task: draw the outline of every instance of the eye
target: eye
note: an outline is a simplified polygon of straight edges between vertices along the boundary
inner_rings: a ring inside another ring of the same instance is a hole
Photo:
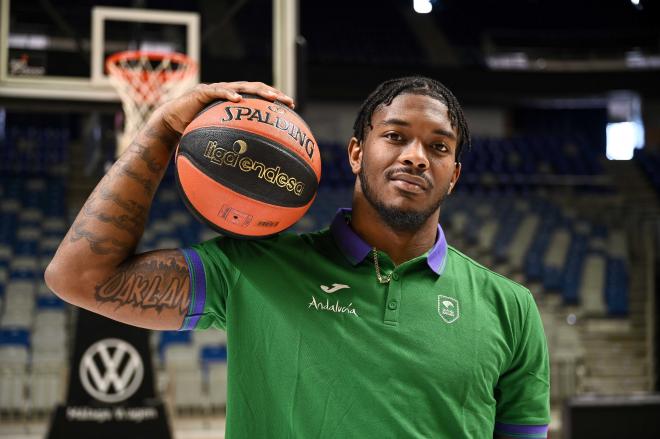
[[[450,152],[449,147],[444,143],[436,143],[432,145],[432,147],[433,149],[439,152]]]
[[[394,142],[401,142],[403,139],[402,135],[396,132],[388,132],[384,134],[384,137]]]

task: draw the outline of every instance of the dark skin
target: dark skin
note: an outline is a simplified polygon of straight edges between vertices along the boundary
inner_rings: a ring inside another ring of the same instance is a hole
[[[154,194],[181,135],[194,116],[207,104],[218,98],[239,102],[241,93],[255,94],[293,107],[293,99],[262,83],[237,82],[202,85],[157,110],[140,133],[92,192],[59,247],[45,274],[46,283],[61,298],[73,304],[124,323],[151,329],[180,329],[190,298],[189,272],[182,252],[174,249],[135,254],[135,250],[143,233]],[[457,133],[448,121],[446,105],[425,95],[399,95],[391,104],[376,111],[363,142],[351,138],[348,148],[349,161],[356,178],[353,206],[352,227],[368,243],[387,253],[397,265],[425,253],[435,244],[441,202],[452,190],[460,176],[461,166],[456,161]],[[412,231],[394,230],[383,220],[362,191],[359,178],[362,169],[380,200],[389,206],[405,210],[421,211],[437,206],[420,227]],[[503,436],[494,436],[499,439],[514,439]]]
[[[349,160],[353,173],[357,176],[353,199],[352,227],[368,243],[387,253],[397,265],[423,254],[435,244],[441,200],[450,193],[459,178],[461,167],[455,158],[458,136],[447,116],[447,107],[438,100],[422,95],[404,94],[396,97],[389,106],[385,106],[375,111],[372,118],[372,128],[368,130],[363,143],[352,137],[348,149]],[[365,165],[367,177],[381,201],[387,205],[403,210],[424,211],[437,206],[420,228],[410,231],[395,230],[386,223],[366,197],[360,184],[360,171]]]

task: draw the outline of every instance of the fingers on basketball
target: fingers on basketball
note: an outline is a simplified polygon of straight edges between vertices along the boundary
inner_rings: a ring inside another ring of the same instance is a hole
[[[257,95],[265,99],[272,101],[278,101],[292,108],[295,107],[293,99],[289,96],[275,88],[262,82],[251,82],[239,81],[241,82],[227,83],[221,83],[215,84],[223,88],[229,88],[238,93],[245,93]]]

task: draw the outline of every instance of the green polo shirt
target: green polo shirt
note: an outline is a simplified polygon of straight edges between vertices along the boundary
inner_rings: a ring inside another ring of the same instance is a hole
[[[284,234],[260,241],[219,238],[183,250],[190,268],[192,299],[182,329],[220,328],[228,333],[228,394],[226,438],[237,438],[490,438],[495,432],[514,437],[545,439],[549,420],[549,374],[547,345],[538,311],[529,290],[485,268],[448,245],[440,226],[436,243],[429,252],[395,267],[386,254],[378,252],[382,274],[392,273],[389,284],[378,283],[371,249],[350,227],[345,218],[350,212],[340,211],[329,229],[304,235]]]

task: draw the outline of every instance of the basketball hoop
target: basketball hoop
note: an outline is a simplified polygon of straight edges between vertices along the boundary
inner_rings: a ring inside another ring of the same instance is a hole
[[[107,58],[106,65],[111,84],[115,87],[122,101],[122,106],[125,114],[124,131],[118,135],[118,156],[125,150],[156,108],[168,101],[180,95],[195,84],[198,66],[196,62],[186,55],[179,53],[168,53],[141,51],[127,51],[114,54]]]

